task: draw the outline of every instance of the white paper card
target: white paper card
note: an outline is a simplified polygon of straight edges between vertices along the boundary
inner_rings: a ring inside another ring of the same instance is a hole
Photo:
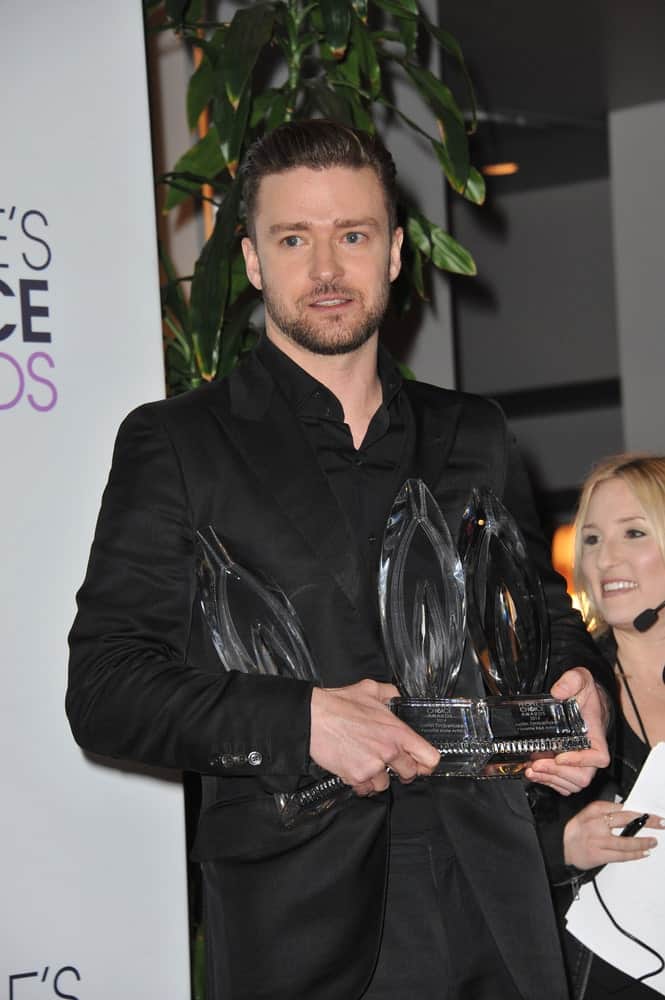
[[[619,925],[665,957],[665,830],[649,830],[643,833],[657,837],[659,844],[648,858],[630,862],[608,864],[595,879],[606,905]],[[567,929],[588,948],[606,961],[633,977],[637,978],[657,968],[658,959],[618,931],[600,905],[592,884],[588,883],[581,887],[579,898],[573,902],[566,915]],[[626,809],[665,816],[665,743],[659,743],[651,751],[633,788],[624,805]],[[665,970],[652,978],[647,979],[645,985],[665,996]]]

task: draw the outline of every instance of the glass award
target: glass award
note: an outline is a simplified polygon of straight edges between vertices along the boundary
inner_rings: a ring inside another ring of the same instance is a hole
[[[520,774],[530,760],[590,747],[585,724],[575,699],[560,700],[542,692],[549,655],[549,618],[541,582],[531,565],[525,543],[513,517],[493,493],[487,490],[473,490],[462,519],[459,548],[464,567],[468,631],[489,695],[485,700],[491,735],[491,756],[484,769],[484,776]]]
[[[263,581],[232,559],[211,526],[203,532],[198,532],[197,572],[201,605],[213,644],[223,668],[249,674],[283,676],[319,683],[315,666],[312,659],[296,612],[286,596],[278,587]],[[321,814],[352,794],[351,790],[340,778],[331,775],[292,793],[275,793],[274,798],[280,819],[288,828],[303,817]]]
[[[462,564],[441,511],[426,485],[421,480],[411,479],[406,481],[395,499],[384,533],[379,570],[379,607],[384,649],[401,697],[391,701],[391,709],[408,725],[439,749],[442,760],[435,773],[441,775],[476,775],[490,758],[488,746],[490,736],[486,707],[477,699],[450,697],[461,665],[465,642],[465,584]]]

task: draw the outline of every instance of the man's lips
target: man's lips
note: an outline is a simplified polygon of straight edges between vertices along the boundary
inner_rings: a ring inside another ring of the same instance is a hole
[[[314,308],[326,309],[339,308],[347,305],[354,300],[347,296],[330,296],[328,297],[323,297],[312,300],[309,303],[309,307]]]

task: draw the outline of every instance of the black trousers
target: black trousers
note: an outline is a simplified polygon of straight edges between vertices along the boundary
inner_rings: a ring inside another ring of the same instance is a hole
[[[375,974],[362,1000],[524,1000],[504,963],[443,830],[435,830],[408,836],[394,837],[392,841],[383,937]]]

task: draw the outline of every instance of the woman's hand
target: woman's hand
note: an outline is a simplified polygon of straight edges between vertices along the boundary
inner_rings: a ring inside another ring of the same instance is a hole
[[[589,804],[569,820],[564,829],[563,841],[565,862],[581,870],[586,870],[611,862],[637,860],[647,856],[658,843],[658,839],[641,834],[633,837],[620,837],[611,831],[623,828],[641,813],[623,809],[621,805],[604,801],[596,801]],[[665,821],[661,816],[651,815],[643,828],[665,828]]]
[[[569,795],[583,789],[590,783],[598,768],[608,767],[610,757],[606,737],[608,710],[607,695],[596,683],[588,668],[578,667],[566,671],[552,687],[551,694],[557,698],[564,699],[575,697],[585,722],[591,747],[587,749],[562,753],[553,758],[545,758],[533,761],[524,773],[528,780],[550,786],[562,795]]]

